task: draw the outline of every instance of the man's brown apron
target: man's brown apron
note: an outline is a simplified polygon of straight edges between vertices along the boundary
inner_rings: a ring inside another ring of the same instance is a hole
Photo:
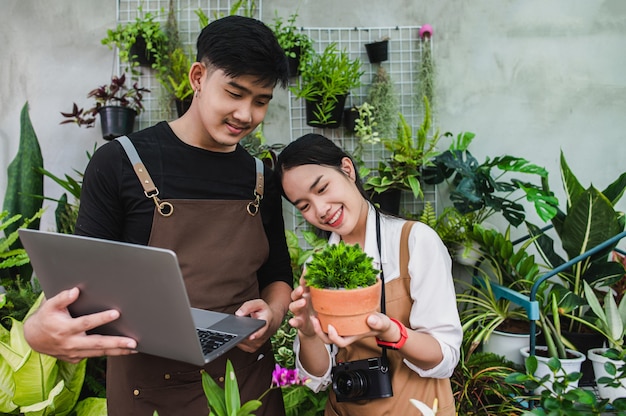
[[[154,214],[149,245],[174,250],[177,254],[192,307],[234,313],[244,301],[260,298],[256,272],[268,257],[269,249],[260,214],[256,215],[260,198],[251,201],[231,200],[159,200],[157,191],[129,140],[121,140],[148,197],[153,198],[157,207]],[[270,385],[274,362],[270,340],[256,352],[249,354],[236,347],[223,356],[202,367],[145,354],[138,354],[108,358],[107,379],[107,406],[109,415],[152,416],[157,409],[159,416],[178,415],[208,415],[208,404],[202,387],[200,370],[204,368],[222,387],[227,359],[231,359],[238,381],[242,403],[259,397]],[[285,414],[281,391],[277,388],[264,397],[262,406],[255,414],[272,416]],[[257,164],[257,187],[254,194],[263,196],[263,177],[262,165]],[[146,296],[150,296],[150,288],[146,288]]]
[[[411,398],[419,400],[432,407],[434,399],[438,398],[438,409],[437,416],[454,416],[455,412],[454,400],[449,379],[423,378],[404,364],[402,356],[396,351],[388,350],[388,355],[392,375],[393,397],[355,402],[337,402],[334,392],[330,392],[325,412],[326,416],[349,416],[418,415],[422,413],[409,402]],[[409,327],[409,318],[412,302],[410,294],[410,277],[408,273],[408,261],[409,257],[408,238],[412,223],[407,221],[402,230],[400,249],[400,276],[385,285],[386,307],[386,314],[401,321],[405,326]],[[380,356],[382,350],[377,345],[373,337],[369,337],[340,350],[337,356],[337,362],[344,362],[357,360]]]

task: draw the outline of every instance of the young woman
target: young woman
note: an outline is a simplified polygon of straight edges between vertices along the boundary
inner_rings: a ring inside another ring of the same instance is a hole
[[[386,314],[378,313],[369,316],[367,322],[371,331],[363,335],[340,337],[332,326],[324,333],[309,304],[309,295],[304,278],[292,293],[290,308],[294,315],[289,323],[299,331],[294,345],[299,370],[310,379],[308,386],[316,392],[332,386],[325,415],[402,415],[417,414],[409,399],[416,399],[431,405],[437,398],[439,415],[454,415],[454,403],[449,378],[458,362],[462,333],[456,303],[448,251],[434,230],[419,222],[414,223],[378,212],[363,191],[355,164],[349,155],[324,136],[307,134],[288,145],[279,155],[276,172],[281,182],[283,194],[314,227],[330,232],[329,244],[342,240],[348,244],[359,244],[369,256],[373,257],[385,284]],[[361,368],[364,360],[386,355],[389,364],[393,397],[375,398],[383,371],[369,369],[338,374],[348,368]],[[408,245],[408,256],[401,257],[401,249]],[[344,365],[358,361],[350,367]]]

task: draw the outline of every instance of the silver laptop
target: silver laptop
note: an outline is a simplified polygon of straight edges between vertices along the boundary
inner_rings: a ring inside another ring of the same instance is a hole
[[[64,290],[74,287],[80,288],[80,297],[68,308],[72,316],[80,316],[110,309],[120,310],[120,318],[113,322],[94,329],[90,333],[127,336],[137,340],[137,351],[198,365],[203,365],[228,351],[264,325],[266,321],[240,316],[191,308],[176,255],[171,250],[73,235],[25,229],[19,229],[20,238],[30,258],[35,275],[38,279],[45,294],[49,298]]]

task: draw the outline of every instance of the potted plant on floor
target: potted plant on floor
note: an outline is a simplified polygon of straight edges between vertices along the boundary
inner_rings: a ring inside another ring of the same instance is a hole
[[[102,45],[106,45],[111,49],[116,46],[121,63],[126,65],[125,70],[134,74],[138,73],[137,67],[142,66],[153,67],[156,63],[157,57],[162,55],[168,41],[167,37],[159,22],[156,15],[149,12],[143,13],[141,5],[138,10],[138,14],[134,21],[126,23],[119,23],[115,29],[107,29],[107,36],[101,40]]]
[[[622,298],[618,306],[615,294],[609,289],[605,292],[602,303],[597,294],[585,280],[584,287],[586,299],[595,317],[586,317],[587,324],[597,332],[603,335],[608,340],[608,347],[595,348],[588,350],[587,357],[592,363],[597,386],[600,397],[613,401],[618,398],[626,398],[626,352],[623,347],[626,335],[626,298]]]
[[[110,140],[129,133],[133,131],[135,118],[143,109],[143,94],[151,91],[139,86],[137,81],[129,88],[126,84],[126,73],[119,76],[112,76],[110,84],[101,85],[87,94],[87,98],[93,98],[95,102],[91,108],[85,110],[74,103],[72,112],[60,112],[65,119],[59,124],[74,124],[90,128],[95,126],[96,116],[100,116],[102,135],[105,140]]]
[[[368,332],[369,328],[366,322],[367,316],[377,310],[381,303],[381,289],[382,283],[378,276],[379,270],[375,269],[372,263],[373,259],[363,252],[359,245],[348,245],[341,241],[337,244],[329,244],[322,250],[314,253],[305,268],[305,276],[306,284],[310,288],[311,302],[324,331],[327,332],[329,323],[335,328],[339,335],[353,335]]]
[[[291,92],[298,98],[304,99],[306,103],[307,124],[314,127],[321,127],[338,128],[341,123],[345,101],[351,90],[360,86],[363,73],[359,58],[351,59],[345,50],[339,50],[336,43],[330,43],[321,54],[314,51],[307,55],[307,59],[301,66],[301,76],[296,86],[290,87]]]
[[[294,13],[289,16],[285,22],[276,12],[271,28],[277,39],[279,44],[284,50],[289,62],[289,76],[296,76],[301,73],[300,66],[301,62],[306,60],[300,59],[307,56],[311,52],[313,42],[309,36],[297,28],[295,24],[298,14]]]
[[[626,189],[626,172],[622,174],[601,192],[593,186],[583,187],[566,162],[565,156],[561,153],[560,159],[562,183],[566,194],[566,207],[555,206],[557,213],[551,220],[555,233],[546,233],[535,225],[527,223],[536,248],[549,269],[554,270],[623,232],[626,219],[622,213],[614,208]],[[583,261],[576,262],[572,266],[558,273],[555,279],[544,285],[556,296],[558,311],[568,311],[572,317],[563,320],[562,334],[568,339],[584,354],[588,349],[602,346],[603,337],[599,336],[597,332],[589,330],[582,319],[587,304],[584,291],[584,281],[588,282],[593,289],[599,286],[609,286],[623,277],[624,271],[622,264],[612,261],[610,256],[617,242]],[[583,367],[583,383],[594,382],[593,367],[589,363]],[[544,179],[542,183],[543,192],[550,192],[549,182]]]
[[[470,355],[482,342],[483,351],[496,353],[521,366],[523,362],[519,349],[529,344],[529,314],[534,313],[504,297],[501,292],[506,291],[527,295],[533,283],[541,272],[533,254],[528,254],[527,249],[532,243],[528,240],[518,248],[510,239],[510,229],[503,234],[494,229],[487,229],[477,226],[472,230],[472,237],[483,251],[483,258],[473,266],[473,280],[469,282],[458,278],[457,284],[467,289],[457,294],[460,318],[463,325],[464,341],[467,345],[466,349]]]

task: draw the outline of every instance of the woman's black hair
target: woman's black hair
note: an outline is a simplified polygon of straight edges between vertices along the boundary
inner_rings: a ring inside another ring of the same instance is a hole
[[[319,134],[309,133],[297,139],[286,146],[279,154],[275,169],[281,192],[285,198],[287,198],[282,187],[282,181],[284,172],[296,167],[304,165],[318,165],[332,168],[344,173],[341,168],[342,160],[347,157],[351,160],[355,168],[355,173],[356,179],[355,183],[360,193],[366,200],[371,201],[363,187],[361,179],[358,172],[358,168],[352,157],[331,140]]]
[[[279,83],[284,89],[288,84],[288,62],[284,51],[279,44],[272,30],[261,21],[243,16],[231,15],[213,21],[202,30],[197,40],[197,61],[202,62],[209,68],[221,69],[228,77],[236,77],[244,75],[251,75],[257,77],[264,86],[275,86]]]

